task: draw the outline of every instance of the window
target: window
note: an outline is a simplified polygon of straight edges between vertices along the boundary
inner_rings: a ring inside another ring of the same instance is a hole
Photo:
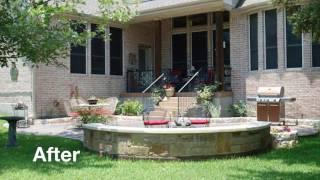
[[[274,10],[265,11],[265,30],[266,50],[266,69],[277,69],[278,67],[278,59],[277,40],[277,11],[276,9]]]
[[[183,17],[181,17],[173,18],[173,28],[185,28],[187,25],[187,17],[185,16]]]
[[[194,69],[198,70],[201,68],[205,70],[208,66],[208,46],[207,31],[204,31],[200,32],[193,32],[192,35],[192,65],[196,68]]]
[[[84,46],[79,46],[81,45],[75,46],[71,45],[70,60],[70,71],[71,73],[80,74],[86,74],[86,47]],[[86,27],[84,24],[80,24],[82,25],[72,26],[72,27],[76,32],[81,33],[85,31]]]
[[[223,14],[223,21],[227,23],[229,22],[230,17],[230,13],[228,11],[224,11]],[[213,13],[212,20],[212,24],[216,24],[216,13]]]
[[[312,67],[320,67],[320,43],[316,42],[313,42],[312,47]]]
[[[187,70],[187,34],[177,34],[172,36],[172,67],[173,69],[177,69],[184,72]]]
[[[251,71],[259,70],[258,69],[258,16],[257,14],[254,14],[250,15],[250,67]]]
[[[207,25],[207,14],[205,13],[206,14],[201,14],[193,15],[189,17],[191,24],[191,26],[194,26]]]
[[[123,40],[122,35],[122,29],[111,27],[110,28],[110,33],[111,35],[110,40],[111,38],[110,45],[110,75],[123,75],[123,48],[122,44]]]
[[[223,34],[223,40],[224,56],[224,65],[229,66],[230,66],[230,33],[229,29],[224,29]]]
[[[297,68],[302,67],[302,39],[300,35],[299,37],[294,34],[293,33],[291,24],[288,22],[288,18],[289,14],[287,11],[286,26],[286,36],[287,62],[287,68]]]
[[[92,24],[91,27],[91,31],[97,33],[91,40],[91,73],[94,74],[105,74],[105,42],[103,38],[102,36],[101,38],[101,32],[98,32],[98,27],[96,24]]]

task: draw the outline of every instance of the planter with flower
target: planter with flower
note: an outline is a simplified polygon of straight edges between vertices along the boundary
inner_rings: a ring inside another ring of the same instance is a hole
[[[287,126],[282,126],[276,127],[278,126],[273,126],[271,129],[270,133],[272,137],[272,146],[277,149],[280,148],[291,148],[295,146],[298,142],[298,132],[295,130],[294,130]]]
[[[168,97],[173,97],[175,93],[175,88],[171,83],[167,83],[163,85],[163,88],[165,92],[165,95]]]
[[[94,109],[82,109],[78,110],[78,113],[81,119],[81,121],[83,124],[94,123],[108,123],[106,122],[112,118],[109,117],[113,114],[112,113],[105,109],[101,108],[98,108]]]

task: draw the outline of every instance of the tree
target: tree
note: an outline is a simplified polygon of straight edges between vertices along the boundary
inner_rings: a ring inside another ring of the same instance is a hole
[[[290,14],[289,19],[288,17],[289,22],[293,27],[293,32],[299,36],[303,33],[312,33],[313,39],[316,41],[320,42],[320,1],[318,0],[273,0],[273,3],[277,6],[285,7]],[[299,8],[296,7],[299,6]]]
[[[50,65],[62,65],[58,59],[68,55],[70,45],[80,45],[84,43],[86,39],[95,34],[87,32],[77,32],[75,27],[84,22],[85,17],[79,7],[87,5],[85,0],[0,0],[0,67],[6,67],[11,63],[16,63],[19,58],[24,58],[24,62],[33,65],[43,64]],[[95,19],[100,26],[101,32],[110,21],[126,22],[136,14],[134,7],[137,3],[133,3],[129,0],[86,0],[89,2],[98,1],[98,12],[99,16]],[[77,21],[72,20],[75,16]]]

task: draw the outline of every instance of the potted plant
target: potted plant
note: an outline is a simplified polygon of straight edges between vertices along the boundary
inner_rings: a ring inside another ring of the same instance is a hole
[[[92,96],[87,100],[90,105],[94,105],[97,104],[98,100],[95,96]]]
[[[166,83],[163,87],[163,88],[165,91],[165,95],[168,97],[173,97],[175,93],[175,87],[170,83]]]
[[[165,94],[164,89],[160,87],[156,87],[152,89],[151,93],[153,101],[155,105],[158,105],[160,101],[162,101],[163,98]]]

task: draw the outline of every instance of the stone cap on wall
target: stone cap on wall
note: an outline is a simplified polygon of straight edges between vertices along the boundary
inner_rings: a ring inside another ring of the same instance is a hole
[[[84,130],[85,129],[101,131],[113,132],[122,133],[131,133],[158,134],[183,134],[204,133],[210,133],[231,132],[252,131],[263,129],[270,127],[271,123],[267,122],[255,121],[248,121],[250,122],[246,122],[239,124],[228,124],[224,126],[203,127],[199,128],[154,128],[134,127],[114,126],[97,123],[87,124],[83,125]]]

